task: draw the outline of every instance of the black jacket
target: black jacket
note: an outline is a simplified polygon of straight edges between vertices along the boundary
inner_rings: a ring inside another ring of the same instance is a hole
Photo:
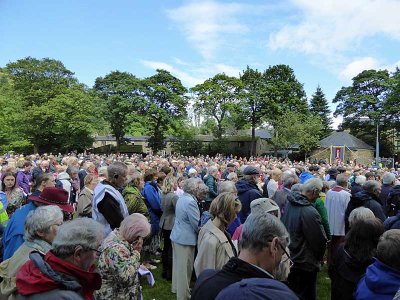
[[[222,269],[218,271],[214,270],[206,270],[202,272],[197,280],[191,296],[191,300],[210,300],[215,299],[221,290],[234,283],[246,278],[264,278],[273,279],[271,276],[254,266],[238,258],[233,257],[226,263]]]
[[[338,249],[336,256],[333,263],[329,268],[329,275],[332,281],[331,294],[331,300],[352,300],[354,292],[358,282],[362,276],[364,276],[367,268],[372,262],[373,264],[373,259],[362,262],[359,261],[354,258],[344,249],[343,243]]]
[[[345,212],[345,229],[346,233],[348,232],[349,228],[349,223],[348,219],[350,214],[354,209],[362,206],[368,208],[374,213],[375,217],[379,218],[382,222],[384,222],[386,218],[382,207],[379,203],[375,195],[373,195],[363,190],[363,191],[357,193],[351,196],[350,201]]]
[[[327,239],[322,223],[321,218],[318,212],[305,196],[297,192],[293,192],[288,195],[288,199],[282,219],[282,221],[286,227],[290,235],[291,241],[289,247],[294,264],[293,268],[309,272],[315,272],[319,271],[320,263],[325,252]]]
[[[250,213],[250,203],[254,200],[262,197],[262,194],[257,185],[253,182],[245,179],[241,179],[236,183],[236,187],[238,192],[238,196],[241,202],[242,206],[240,213],[239,211],[239,216],[241,220],[242,224],[244,223]]]

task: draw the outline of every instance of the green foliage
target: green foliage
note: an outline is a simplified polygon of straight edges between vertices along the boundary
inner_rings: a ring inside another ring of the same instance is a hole
[[[313,116],[309,114],[303,114],[296,112],[288,111],[278,118],[274,127],[274,135],[271,142],[277,147],[287,149],[291,145],[299,145],[300,150],[309,153],[318,146],[319,137],[322,130],[321,119],[317,116]]]
[[[216,75],[212,78],[208,79],[203,83],[195,86],[191,90],[193,94],[194,106],[196,113],[203,114],[208,117],[212,118],[216,121],[217,125],[216,137],[221,137],[224,132],[223,121],[228,117],[231,110],[235,110],[240,104],[240,93],[242,86],[241,81],[237,78],[228,76],[222,73]]]
[[[95,82],[94,89],[102,101],[101,103],[103,116],[110,126],[112,132],[116,139],[118,148],[122,141],[125,134],[135,115],[134,112],[142,105],[142,93],[140,80],[130,73],[117,71],[113,71],[105,76],[104,78],[98,77]]]
[[[322,122],[323,129],[322,133],[320,137],[321,139],[329,135],[332,131],[331,127],[330,127],[332,122],[330,116],[331,111],[330,111],[329,107],[328,102],[319,84],[316,90],[316,91],[313,95],[310,102],[310,111],[313,115],[318,116],[319,116]]]
[[[174,120],[182,119],[186,117],[186,112],[187,98],[184,93],[188,92],[179,79],[170,74],[168,71],[158,69],[156,74],[143,80],[142,84],[143,88],[143,92],[144,106],[143,111],[146,117],[148,132],[150,136],[149,145],[154,152],[156,153],[165,147],[165,135],[168,129],[174,125]]]
[[[203,144],[201,141],[197,140],[193,137],[188,136],[184,136],[183,138],[176,139],[176,140],[172,142],[172,148],[175,153],[178,153],[182,155],[189,156],[196,156],[200,154],[202,154],[202,150]]]

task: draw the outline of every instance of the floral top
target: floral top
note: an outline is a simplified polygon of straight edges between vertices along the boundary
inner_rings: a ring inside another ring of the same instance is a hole
[[[12,190],[13,191],[7,192],[9,191],[6,192],[7,196],[7,200],[8,202],[6,210],[9,218],[11,218],[12,214],[20,207],[24,204],[23,190],[21,188],[17,187]]]
[[[132,248],[132,246],[120,236],[118,229],[114,229],[105,239],[102,244],[100,249],[102,252],[98,260],[97,265],[102,277],[102,286],[100,290],[96,291],[95,297],[99,300],[106,299],[124,300],[127,299],[141,299],[141,289],[138,275],[138,271],[140,264],[140,253]]]

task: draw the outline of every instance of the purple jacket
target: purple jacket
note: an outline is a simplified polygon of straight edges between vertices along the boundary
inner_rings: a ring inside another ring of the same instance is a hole
[[[30,184],[32,177],[30,173],[31,172],[18,171],[17,174],[17,185],[21,188],[22,188],[25,194],[28,195],[30,191]]]

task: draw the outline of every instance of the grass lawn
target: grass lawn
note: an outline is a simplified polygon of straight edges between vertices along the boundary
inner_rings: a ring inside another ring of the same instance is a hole
[[[156,282],[153,288],[148,285],[146,280],[142,280],[143,294],[144,300],[165,300],[176,299],[175,295],[171,293],[171,282],[164,280],[161,276],[162,268],[161,264],[158,264],[158,268],[152,271]],[[317,300],[330,300],[330,281],[327,271],[326,264],[320,273],[319,271],[317,283]]]

